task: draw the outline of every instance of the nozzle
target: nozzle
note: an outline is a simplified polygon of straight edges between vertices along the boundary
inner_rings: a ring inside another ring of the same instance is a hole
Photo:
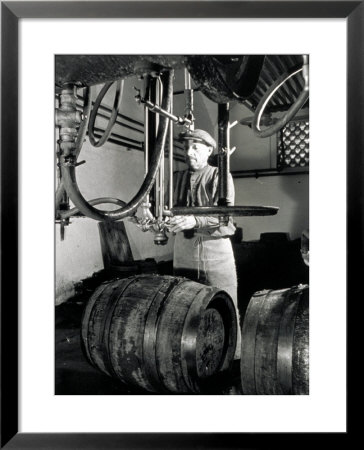
[[[154,242],[155,245],[166,245],[168,241],[168,238],[164,231],[160,231],[155,233]]]

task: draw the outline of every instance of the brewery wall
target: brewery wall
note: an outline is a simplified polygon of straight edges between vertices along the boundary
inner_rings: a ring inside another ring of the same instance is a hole
[[[291,239],[295,239],[300,237],[303,230],[309,228],[309,175],[301,175],[278,176],[254,178],[235,178],[234,181],[236,196],[235,203],[239,205],[249,205],[276,206],[280,208],[278,214],[274,216],[258,217],[239,217],[233,218],[237,225],[243,229],[243,241],[259,240],[261,233],[272,232],[281,232],[288,233]]]
[[[144,174],[143,154],[138,151],[128,151],[111,144],[107,144],[101,149],[92,147],[86,142],[82,150],[81,158],[88,162],[79,167],[77,173],[80,189],[86,199],[91,199],[101,197],[115,197],[127,202],[136,194],[143,180]],[[56,224],[55,233],[56,271],[56,302],[60,303],[74,294],[74,283],[85,278],[102,269],[103,264],[98,226],[98,222],[89,218],[73,217],[70,225],[66,227],[64,241],[60,237],[60,225]],[[143,232],[126,218],[124,222],[134,259],[141,260],[148,258],[153,258],[157,261],[171,259],[173,248],[173,236],[165,246],[156,246],[153,242],[153,236],[151,232]],[[113,205],[107,205],[107,208],[112,209]]]

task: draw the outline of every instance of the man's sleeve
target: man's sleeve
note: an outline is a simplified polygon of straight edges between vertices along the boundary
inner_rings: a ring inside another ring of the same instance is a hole
[[[196,221],[197,225],[196,228],[219,228],[219,218],[216,216],[195,216]],[[228,202],[229,206],[233,206],[235,199],[235,190],[234,186],[233,179],[229,172],[228,183]],[[214,179],[213,186],[213,190],[214,206],[218,206],[218,177],[216,171],[216,175]]]

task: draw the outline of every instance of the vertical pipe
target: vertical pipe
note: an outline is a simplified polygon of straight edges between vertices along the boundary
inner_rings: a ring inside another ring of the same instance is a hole
[[[168,203],[169,211],[173,206],[173,122],[174,121],[170,120],[170,126],[169,147],[169,198],[169,205]],[[173,98],[172,96],[171,104],[171,108],[170,112],[173,113]]]
[[[158,213],[159,211],[158,218],[161,222],[163,220],[164,202],[164,173],[165,153],[164,148],[161,153],[160,165],[159,172],[159,207],[158,209],[158,204],[157,202]],[[159,103],[160,105],[162,101],[163,89],[163,85],[161,80],[159,80]]]
[[[160,163],[161,159],[160,158],[155,184],[155,217],[159,217],[159,210],[160,200],[159,196],[160,192]],[[160,84],[159,80],[156,79],[156,88],[155,99],[155,103],[159,105],[160,93]],[[159,133],[158,132],[159,115],[155,113],[155,134]]]
[[[147,175],[149,167],[149,120],[148,109],[145,105],[144,108],[144,162],[145,168],[144,172],[145,176]],[[148,205],[149,203],[149,195],[148,193],[145,200]]]
[[[152,112],[149,109],[147,113],[148,115],[148,167],[149,163],[153,157],[153,153],[155,152],[155,148],[157,128],[157,115]],[[149,78],[150,85],[148,99],[152,102],[156,102],[157,96],[157,80],[153,76]],[[155,203],[157,187],[156,188],[157,182],[158,177],[157,175],[155,185],[153,189],[150,194],[150,200],[152,204]],[[157,211],[154,205],[152,212],[155,217],[157,216]]]
[[[229,103],[218,105],[218,156],[219,178],[218,188],[219,200],[218,202],[219,206],[228,206],[228,177],[230,170],[230,160],[229,155],[230,141],[229,118]]]
[[[55,111],[55,120],[57,127],[57,157],[59,162],[61,157],[62,156],[75,157],[77,160],[77,140],[78,130],[82,120],[82,117],[79,111],[77,111],[77,87],[72,84],[67,84],[62,90],[59,96]],[[60,170],[57,167],[57,176],[58,182],[55,200],[56,215],[61,203],[63,208],[69,208],[69,198],[64,188]]]
[[[187,69],[185,67],[184,71],[185,85],[185,90],[190,90],[191,88],[191,78],[189,73]]]
[[[194,130],[194,126],[193,107],[194,109],[193,100],[193,91],[191,87],[191,77],[187,69],[185,67],[184,71],[185,87],[185,116],[193,122],[187,127],[191,130]]]
[[[228,206],[229,204],[228,180],[230,169],[230,156],[229,158],[230,140],[229,115],[229,103],[218,105],[218,166],[219,170],[218,189],[218,193],[219,197],[218,202],[218,206]],[[220,226],[227,226],[229,221],[229,216],[223,215],[219,217]]]

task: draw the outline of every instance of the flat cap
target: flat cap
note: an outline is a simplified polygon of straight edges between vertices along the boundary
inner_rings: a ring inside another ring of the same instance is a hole
[[[216,147],[216,142],[209,133],[203,130],[199,129],[194,129],[196,130],[188,130],[180,133],[179,135],[179,139],[180,141],[187,140],[191,140],[197,142],[201,142],[205,144],[206,145],[211,146],[214,150]]]

